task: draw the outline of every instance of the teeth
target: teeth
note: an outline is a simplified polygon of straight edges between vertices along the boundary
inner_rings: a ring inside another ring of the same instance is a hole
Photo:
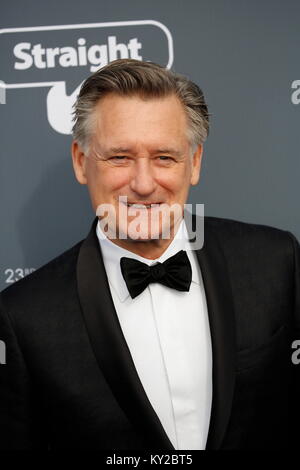
[[[147,208],[151,208],[151,204],[146,205],[142,204],[131,204],[127,203],[128,208],[129,207],[133,207],[139,209],[144,209],[145,207]]]

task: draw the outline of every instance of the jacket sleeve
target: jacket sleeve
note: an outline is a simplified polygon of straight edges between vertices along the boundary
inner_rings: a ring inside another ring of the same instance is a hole
[[[41,421],[41,414],[38,408],[28,370],[26,366],[10,316],[5,310],[2,301],[2,296],[0,293],[0,338],[1,342],[0,371],[0,450],[26,450],[47,448],[42,442]]]
[[[294,265],[295,279],[295,313],[296,325],[298,333],[299,335],[300,331],[300,246],[298,242],[295,237],[293,237],[294,249],[295,261]],[[300,341],[300,336],[298,338]]]
[[[292,381],[290,407],[290,447],[296,450],[299,446],[300,438],[300,429],[299,425],[300,421],[300,247],[296,238],[291,234],[293,244],[294,260],[294,324],[292,336],[291,352]],[[293,360],[292,359],[293,354],[297,359],[297,361]]]

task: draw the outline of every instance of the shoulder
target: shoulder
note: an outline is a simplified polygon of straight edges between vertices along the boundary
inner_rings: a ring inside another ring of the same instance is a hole
[[[299,245],[297,240],[293,234],[287,231],[266,225],[247,223],[235,220],[212,217],[205,217],[205,225],[204,240],[213,234],[217,239],[228,260],[232,262],[247,264],[254,264],[264,270],[267,262],[270,269],[276,270],[279,266],[289,268],[294,267],[295,258],[299,257]]]
[[[19,312],[25,310],[36,309],[36,305],[45,306],[45,302],[49,305],[54,303],[58,305],[62,302],[68,292],[73,291],[76,280],[76,264],[82,240],[72,247],[59,255],[35,271],[21,279],[5,289],[0,294],[0,300],[1,308],[9,312]]]
[[[284,244],[292,247],[295,237],[290,232],[277,228],[265,225],[259,224],[248,223],[227,218],[209,217],[205,217],[205,229],[208,233],[213,232],[221,242],[230,242],[242,244],[247,242],[273,244]]]

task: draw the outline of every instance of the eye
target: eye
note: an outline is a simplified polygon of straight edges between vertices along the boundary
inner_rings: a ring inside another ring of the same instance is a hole
[[[169,156],[163,155],[159,156],[158,155],[158,160],[157,160],[160,165],[170,166],[171,165],[175,162],[174,158]]]
[[[121,156],[117,155],[119,156],[114,156],[109,158],[109,160],[112,164],[119,165],[124,165],[128,163],[128,157],[126,156]]]
[[[168,156],[159,156],[158,158],[164,161],[171,160],[172,160],[172,158]]]

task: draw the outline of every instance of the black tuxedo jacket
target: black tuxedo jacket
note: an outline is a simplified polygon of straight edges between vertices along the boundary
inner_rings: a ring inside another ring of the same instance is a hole
[[[170,451],[173,447],[148,399],[138,376],[115,311],[95,230],[96,218],[88,237],[46,265],[3,291],[0,296],[0,339],[6,342],[6,365],[0,365],[0,449],[68,449],[125,450],[132,449]],[[300,366],[292,363],[292,342],[300,337],[300,289],[299,246],[295,238],[287,232],[267,227],[208,217],[205,221],[205,245],[197,254],[203,278],[207,300],[213,352],[213,399],[207,449],[278,449],[296,446],[299,436]]]

